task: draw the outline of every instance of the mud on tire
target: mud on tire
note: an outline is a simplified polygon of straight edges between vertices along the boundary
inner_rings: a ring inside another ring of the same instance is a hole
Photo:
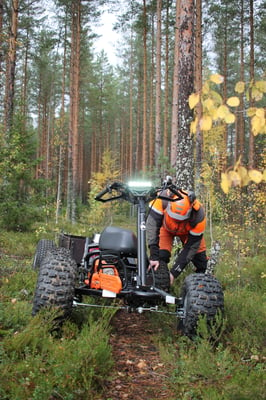
[[[36,249],[36,250],[33,261],[32,268],[34,269],[38,269],[40,266],[42,261],[45,257],[48,251],[55,248],[56,246],[54,242],[54,241],[46,239],[40,239],[38,243]]]
[[[199,273],[187,276],[184,282],[181,294],[184,310],[184,318],[179,323],[178,329],[185,335],[192,338],[197,334],[197,324],[200,316],[206,316],[207,324],[210,325],[219,311],[223,312],[224,304],[224,298],[222,289],[220,283],[214,276]]]
[[[71,310],[74,296],[74,291],[76,278],[77,268],[76,262],[72,259],[69,250],[62,248],[56,248],[51,250],[47,253],[40,266],[33,302],[32,314],[35,315],[41,308],[50,306],[60,308],[64,311],[64,315],[68,314]]]

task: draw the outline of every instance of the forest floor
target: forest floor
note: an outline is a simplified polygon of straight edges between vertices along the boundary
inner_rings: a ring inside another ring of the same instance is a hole
[[[112,331],[110,339],[113,354],[114,364],[111,380],[106,383],[106,388],[104,392],[104,396],[101,400],[165,400],[174,400],[174,395],[169,386],[169,374],[166,367],[160,357],[158,346],[155,342],[155,335],[159,333],[154,331],[154,327],[147,314],[139,314],[131,313],[121,310],[113,318],[111,323],[112,327]]]

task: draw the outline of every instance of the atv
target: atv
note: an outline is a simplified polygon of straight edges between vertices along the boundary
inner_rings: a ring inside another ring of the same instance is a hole
[[[137,207],[137,235],[131,230],[113,226],[108,226],[99,234],[95,234],[93,238],[70,235],[63,233],[59,236],[59,243],[57,247],[54,241],[43,239],[38,242],[33,263],[33,268],[38,269],[38,277],[33,302],[33,316],[42,308],[50,306],[62,309],[65,316],[69,314],[73,307],[91,305],[82,302],[83,296],[93,296],[102,299],[110,298],[117,308],[124,308],[130,312],[137,312],[142,313],[143,311],[164,312],[175,315],[178,320],[178,328],[187,336],[192,337],[196,334],[199,317],[205,316],[209,325],[216,317],[217,313],[223,311],[224,304],[223,293],[220,283],[212,274],[192,273],[185,278],[180,297],[173,296],[170,292],[170,279],[167,264],[161,261],[157,271],[148,269],[149,262],[146,250],[146,230],[147,204],[159,197],[173,202],[172,196],[165,197],[165,189],[174,194],[178,193],[177,187],[173,183],[168,177],[160,187],[153,187],[150,182],[140,181],[132,181],[127,183],[115,182],[107,186],[94,199],[104,203],[112,201],[124,200]],[[169,312],[169,303],[174,310]],[[104,300],[100,306],[106,306]]]

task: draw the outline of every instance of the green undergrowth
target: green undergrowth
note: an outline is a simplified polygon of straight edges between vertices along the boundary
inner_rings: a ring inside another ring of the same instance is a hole
[[[4,233],[0,233],[0,268],[1,272],[0,295],[0,396],[1,400],[45,400],[49,399],[58,400],[95,399],[95,393],[101,391],[113,364],[109,342],[109,322],[113,314],[113,310],[92,309],[88,310],[74,310],[70,318],[63,322],[54,310],[45,310],[32,318],[32,301],[36,284],[37,272],[32,269],[32,260],[35,249],[32,243],[34,235],[24,233],[21,237],[18,232],[14,236]],[[17,243],[17,249],[14,243],[14,239],[20,239],[22,243]]]
[[[219,262],[215,270],[215,274],[223,286],[225,303],[224,320],[219,337],[212,337],[211,341],[206,333],[206,325],[204,321],[200,321],[197,340],[192,341],[181,336],[171,336],[166,333],[159,338],[161,356],[170,375],[170,383],[177,400],[236,400],[265,399],[265,378],[266,355],[265,351],[266,337],[266,309],[265,305],[266,293],[265,248],[264,235],[260,226],[257,230],[236,230],[231,227],[227,231],[220,229],[217,234],[222,246]],[[173,289],[177,294],[181,283],[182,277]],[[160,326],[168,326],[164,322]]]
[[[109,341],[109,323],[114,311],[109,309],[104,310],[96,308],[75,309],[71,317],[58,325],[53,324],[58,315],[51,311],[40,312],[35,318],[31,316],[32,302],[37,276],[37,272],[32,269],[32,260],[37,240],[42,233],[13,234],[0,232],[0,264],[1,276],[0,299],[0,374],[1,378],[0,391],[0,398],[4,400],[62,400],[89,400],[98,397],[103,389],[105,381],[111,379],[113,368],[113,363]],[[176,318],[170,315],[153,313],[148,315],[152,320],[154,328],[154,337],[159,346],[162,361],[176,400],[259,400],[265,398],[265,348],[266,340],[265,289],[266,283],[264,235],[256,230],[245,231],[230,229],[226,231],[218,227],[215,233],[221,242],[222,248],[220,258],[215,274],[223,286],[225,299],[225,310],[220,332],[210,340],[206,332],[205,320],[200,321],[198,338],[193,341],[180,335],[176,330]],[[188,270],[175,284],[172,290],[177,296]],[[46,237],[51,237],[55,234],[46,227]]]
[[[106,377],[106,373],[112,366],[111,351],[108,341],[108,319],[102,316],[101,323],[92,319],[79,330],[76,324],[70,321],[65,322],[61,327],[56,329],[53,322],[54,314],[45,312],[31,319],[25,328],[4,339],[2,345],[1,384],[0,395],[1,399],[32,399],[45,400],[50,398],[71,400],[76,399],[94,399],[93,393],[101,388]]]

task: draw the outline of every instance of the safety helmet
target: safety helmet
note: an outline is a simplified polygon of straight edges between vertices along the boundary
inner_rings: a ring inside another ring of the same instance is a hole
[[[167,208],[167,212],[170,217],[176,220],[181,220],[179,221],[185,220],[189,218],[191,214],[192,208],[188,195],[184,195],[182,199],[178,199],[175,201],[168,202]]]

